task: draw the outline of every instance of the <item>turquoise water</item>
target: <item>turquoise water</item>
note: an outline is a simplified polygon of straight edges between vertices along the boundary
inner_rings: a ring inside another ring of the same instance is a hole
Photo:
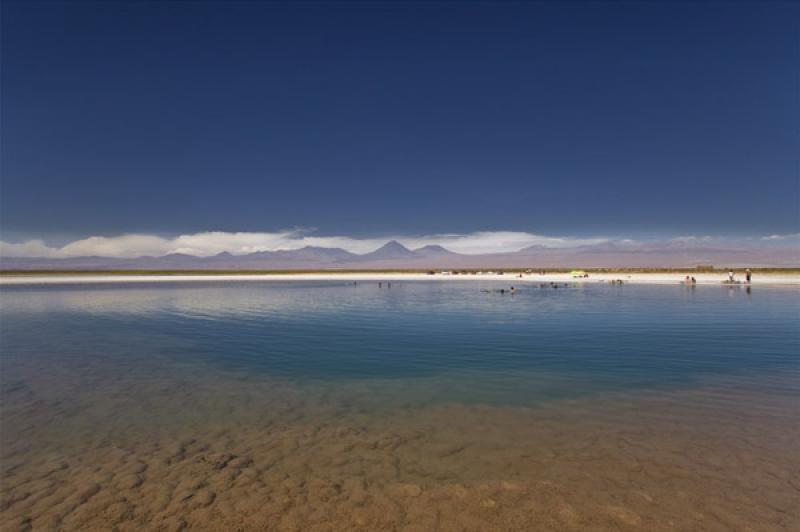
[[[216,374],[242,379],[277,378],[304,385],[346,386],[348,382],[426,383],[408,390],[420,396],[393,399],[500,403],[525,405],[607,391],[622,392],[691,386],[702,380],[753,377],[755,386],[778,387],[795,394],[800,386],[786,376],[798,375],[800,364],[800,291],[793,289],[718,287],[576,285],[559,289],[519,286],[515,295],[496,293],[500,285],[490,283],[434,281],[382,283],[306,282],[182,283],[6,287],[1,291],[2,362],[6,379],[13,378],[16,365],[68,366],[109,374],[153,370],[163,379],[173,374]]]
[[[521,285],[514,295],[499,293],[502,283],[477,281],[375,282],[207,282],[2,287],[0,298],[0,530],[584,530],[797,530],[800,426],[800,290],[788,288],[703,287],[585,284],[556,289]]]

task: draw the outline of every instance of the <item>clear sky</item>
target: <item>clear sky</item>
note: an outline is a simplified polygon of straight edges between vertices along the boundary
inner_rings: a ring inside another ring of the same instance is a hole
[[[320,235],[434,234],[508,230],[571,236],[651,234],[769,235],[798,232],[798,128],[800,124],[800,4],[792,2],[528,3],[478,2],[405,3],[109,2],[4,1],[2,5],[2,181],[0,185],[0,221],[4,238],[58,238],[139,233],[170,235],[203,231],[276,231],[293,227],[316,228]]]

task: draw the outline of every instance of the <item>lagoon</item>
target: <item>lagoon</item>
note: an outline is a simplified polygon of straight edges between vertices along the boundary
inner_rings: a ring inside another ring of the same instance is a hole
[[[156,529],[205,528],[255,530],[531,530],[619,530],[730,529],[789,530],[799,525],[800,464],[796,444],[800,435],[800,290],[795,287],[612,285],[571,283],[557,290],[524,283],[513,294],[497,292],[513,280],[382,281],[310,281],[216,281],[3,286],[0,290],[2,525],[4,529]]]

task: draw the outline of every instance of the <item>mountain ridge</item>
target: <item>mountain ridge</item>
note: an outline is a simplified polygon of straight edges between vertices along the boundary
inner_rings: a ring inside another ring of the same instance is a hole
[[[795,267],[800,265],[800,256],[791,250],[773,250],[767,258],[758,250],[702,245],[665,246],[641,245],[624,245],[604,243],[566,248],[552,248],[536,245],[511,252],[470,255],[454,252],[440,245],[427,245],[413,250],[392,239],[382,246],[368,253],[356,254],[341,248],[309,246],[296,249],[259,251],[236,255],[226,251],[210,256],[195,256],[182,253],[132,258],[112,258],[96,256],[57,258],[0,257],[0,270],[157,270],[161,269],[218,270],[407,269],[510,268],[633,267],[694,267],[700,264],[712,264],[722,267],[748,266],[753,267]]]

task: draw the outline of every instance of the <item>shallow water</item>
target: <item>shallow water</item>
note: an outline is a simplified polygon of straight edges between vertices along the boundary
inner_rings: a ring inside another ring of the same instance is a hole
[[[800,290],[782,288],[574,285],[557,289],[520,286],[515,295],[497,293],[501,284],[449,281],[362,283],[234,283],[41,286],[4,287],[0,293],[2,493],[0,524],[5,529],[172,529],[189,528],[305,530],[514,530],[660,530],[788,530],[800,527],[800,354]]]

